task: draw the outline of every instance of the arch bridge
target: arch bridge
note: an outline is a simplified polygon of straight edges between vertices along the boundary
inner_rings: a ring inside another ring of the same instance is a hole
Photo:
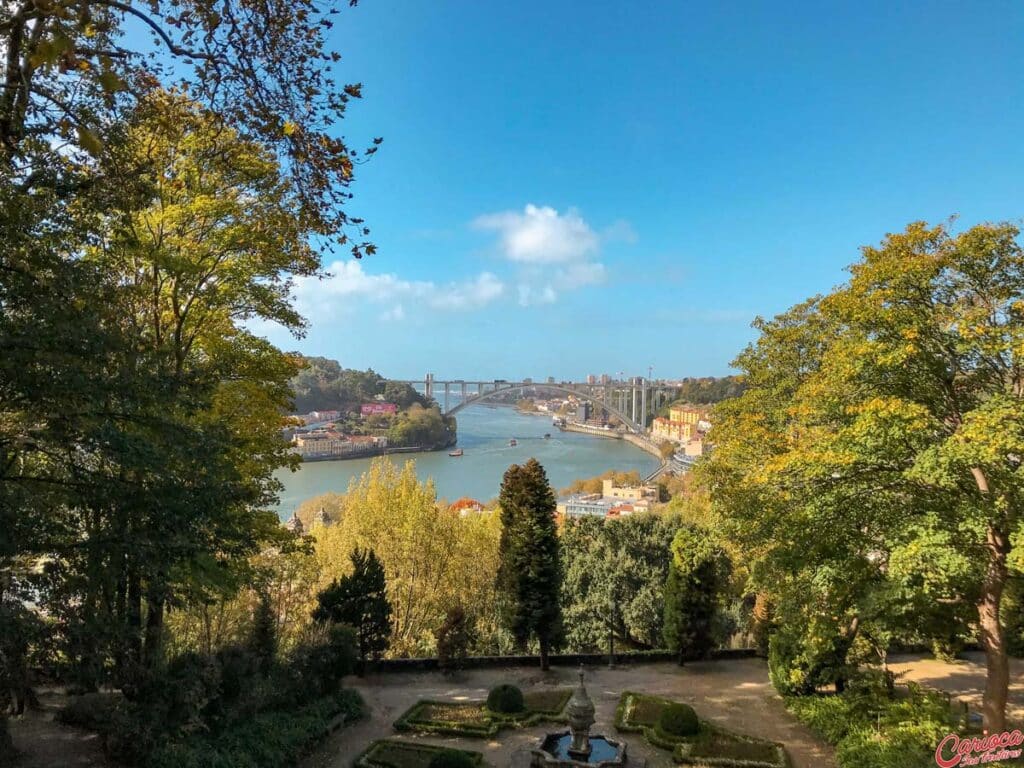
[[[614,381],[610,380],[578,382],[566,381],[535,381],[528,379],[513,381],[498,379],[490,380],[438,379],[428,373],[423,379],[402,381],[436,400],[445,415],[452,415],[471,405],[488,401],[510,392],[543,389],[566,394],[591,403],[619,419],[630,433],[641,435],[645,434],[650,414],[673,398],[677,388],[640,377]]]

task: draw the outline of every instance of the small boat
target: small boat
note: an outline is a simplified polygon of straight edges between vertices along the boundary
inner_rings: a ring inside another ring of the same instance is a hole
[[[462,448],[457,448],[451,451],[447,454],[451,457],[459,457],[463,456],[464,452]]]
[[[517,445],[517,441],[515,438],[511,438],[508,443],[510,447],[514,447]]]
[[[545,433],[543,437],[545,438],[543,439],[551,439],[551,434],[549,433]]]

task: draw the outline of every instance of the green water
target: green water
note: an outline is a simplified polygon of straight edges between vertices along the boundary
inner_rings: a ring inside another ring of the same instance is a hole
[[[609,469],[637,470],[644,476],[658,467],[655,457],[623,441],[560,431],[552,426],[549,417],[523,415],[511,408],[477,405],[458,412],[458,446],[465,451],[461,458],[448,457],[447,451],[401,454],[387,457],[393,461],[415,460],[418,476],[422,479],[433,478],[439,498],[455,499],[466,495],[484,502],[497,496],[502,476],[509,465],[535,458],[544,465],[551,483],[556,490],[569,484],[575,479],[596,476]],[[305,463],[298,472],[280,471],[277,477],[286,485],[280,497],[278,511],[282,518],[288,517],[297,505],[307,498],[330,491],[346,492],[351,479],[368,470],[371,459]],[[519,444],[511,448],[507,442],[514,437]],[[542,438],[545,433],[551,433],[551,439]]]

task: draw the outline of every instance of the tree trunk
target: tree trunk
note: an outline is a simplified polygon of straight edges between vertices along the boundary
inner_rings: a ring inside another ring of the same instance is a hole
[[[1005,711],[1008,691],[1009,671],[1006,643],[1000,621],[1000,604],[1007,577],[1007,556],[1009,549],[1008,536],[994,525],[990,525],[987,534],[987,545],[989,552],[989,559],[978,605],[979,626],[981,643],[986,657],[987,675],[982,707],[985,731],[990,734],[1002,732],[1006,728]]]
[[[550,669],[549,658],[549,649],[547,640],[542,638],[539,643],[540,651],[540,666],[542,671],[547,671]]]
[[[162,649],[163,631],[164,601],[162,594],[150,595],[147,601],[147,614],[143,650],[143,664],[148,669],[153,669],[159,661]]]

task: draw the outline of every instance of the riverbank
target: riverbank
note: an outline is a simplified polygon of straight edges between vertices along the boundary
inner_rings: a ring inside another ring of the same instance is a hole
[[[661,454],[660,448],[647,438],[631,433],[569,422],[563,424],[558,427],[561,431],[574,432],[600,437],[625,441],[658,458],[660,466],[651,473],[643,477],[645,482],[652,481],[668,470],[669,464]]]

